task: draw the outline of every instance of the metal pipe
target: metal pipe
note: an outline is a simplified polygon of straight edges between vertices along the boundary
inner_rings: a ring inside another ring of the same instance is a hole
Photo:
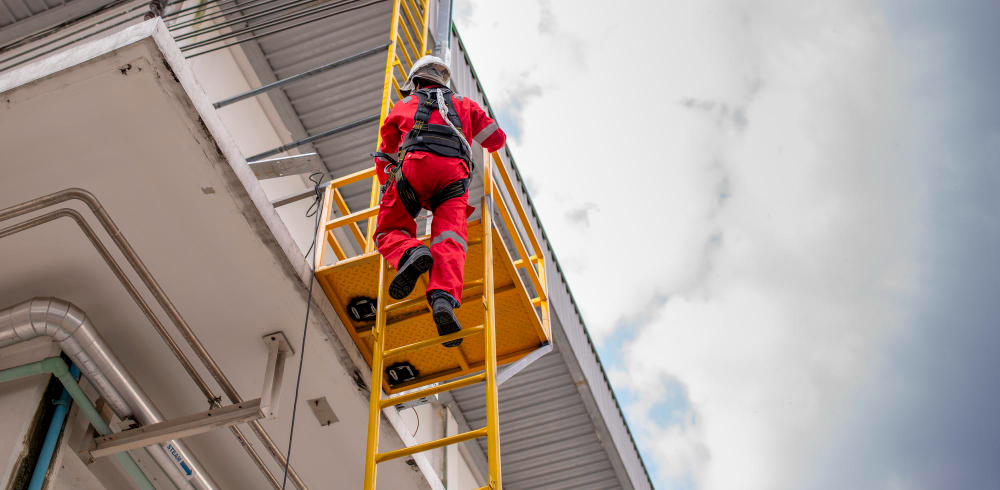
[[[26,35],[0,46],[0,53],[6,52],[21,46],[23,46],[45,38],[70,27],[77,23],[81,23],[111,11],[131,2],[131,0],[119,0],[105,5],[72,20]],[[126,11],[115,14],[103,20],[110,18],[117,17],[131,11],[148,6],[143,4]]]
[[[244,38],[236,42],[227,44],[195,53],[185,57],[188,59],[230,47],[278,33],[332,17],[383,2],[388,0],[375,0],[364,4],[305,20],[300,22]],[[248,32],[252,32],[261,26],[253,26],[231,33],[236,36],[240,36]],[[197,48],[193,44],[181,48],[182,52]],[[213,42],[219,41],[223,39],[216,38]],[[206,44],[204,43],[194,43],[197,44]]]
[[[224,28],[244,22],[246,22],[248,27],[255,27],[249,25],[249,21],[272,14],[279,13],[292,9],[296,7],[314,2],[314,0],[292,0],[285,3],[235,18],[218,23],[213,23],[203,28],[194,30],[180,34],[174,37],[175,41],[179,42],[199,35],[206,32],[218,31]],[[202,18],[188,22],[187,25],[192,25],[199,22],[213,20],[222,17],[226,17],[226,14],[219,15],[214,13],[210,18]],[[240,12],[252,7],[246,6],[241,6]],[[275,0],[266,0],[269,2]],[[179,26],[182,28],[187,26]]]
[[[80,368],[119,418],[134,418],[144,425],[161,422],[165,419],[142,389],[92,325],[84,312],[71,303],[55,298],[35,298],[0,311],[0,348],[45,336],[51,338]],[[208,474],[200,462],[195,459],[182,441],[174,440],[162,444],[158,450],[150,450],[151,455],[179,488],[196,488],[200,490],[216,490],[220,488]]]
[[[231,7],[225,9],[221,9],[206,16],[189,20],[175,24],[169,26],[168,31],[175,31],[193,25],[213,20],[220,17],[224,17],[228,14],[237,12],[241,12],[275,2],[280,0],[255,0],[248,3]]]
[[[159,319],[154,313],[113,257],[80,213],[70,208],[62,208],[0,230],[0,239],[35,227],[62,217],[70,218],[75,222],[147,318],[192,379],[205,395],[210,408],[222,407],[216,396],[171,336]],[[234,426],[229,428],[274,488],[280,488],[276,479],[239,428]]]
[[[207,367],[232,403],[241,403],[243,400],[225,375],[211,357],[193,331],[156,281],[117,226],[94,195],[88,191],[78,188],[70,188],[31,200],[0,210],[0,222],[70,200],[78,200],[87,205],[135,271],[202,362]],[[269,452],[279,465],[284,466],[286,462],[278,447],[259,423],[255,421],[250,424]],[[294,469],[289,467],[289,476],[299,490],[307,490],[307,487]],[[187,357],[181,352],[175,350],[175,354],[182,363],[189,364]],[[205,385],[203,392],[211,399],[215,399],[215,394]],[[244,445],[251,457],[256,457],[256,453],[248,444]],[[246,442],[239,430],[232,430],[242,442]],[[259,468],[266,468],[261,462],[255,460]],[[273,475],[267,474],[270,480],[274,481]]]
[[[41,450],[28,486],[28,490],[41,490],[46,478],[63,427],[71,402],[71,398],[65,387],[61,391],[59,398],[52,401],[56,406],[45,437]],[[76,365],[70,365],[69,374],[75,379],[79,378],[80,372]]]
[[[145,12],[131,17],[124,20],[90,33],[78,39],[75,39],[53,48],[17,62],[8,66],[0,68],[0,71],[10,69],[18,66],[64,48],[82,40],[132,21],[145,15]],[[8,62],[21,56],[26,53],[19,53],[9,58],[1,61],[0,63]]]
[[[360,1],[361,0],[332,0],[327,2],[289,14],[272,19],[253,25],[249,25],[242,29],[223,34],[200,41],[195,42],[181,47],[182,51],[193,49],[238,36],[245,32],[262,29],[286,22],[299,19],[317,13],[322,12]]]
[[[258,88],[220,101],[213,104],[216,109],[218,109],[239,101],[244,100],[268,91],[311,76],[363,59],[375,54],[378,54],[388,48],[389,42],[381,46],[335,61],[293,76],[264,85]]]
[[[0,371],[0,383],[43,373],[50,373],[56,376],[63,385],[64,389],[80,408],[98,433],[103,436],[113,432],[76,381],[80,373],[77,368],[75,376],[62,358],[58,357],[51,357],[36,362]],[[121,452],[116,457],[130,475],[141,490],[156,490],[128,452]]]
[[[378,121],[379,115],[373,115],[317,134],[264,152],[245,159],[250,161],[257,160],[278,154],[305,144],[352,129],[365,124]]]
[[[216,4],[212,7],[217,8],[223,5],[237,2],[237,0],[228,0],[220,2],[217,0],[207,0],[196,5],[178,10],[164,15],[161,18],[165,20],[177,17],[177,18],[193,14],[197,14],[197,10],[206,6],[207,5]],[[179,3],[183,3],[184,0],[179,1],[181,2],[171,2],[167,4],[168,7]]]

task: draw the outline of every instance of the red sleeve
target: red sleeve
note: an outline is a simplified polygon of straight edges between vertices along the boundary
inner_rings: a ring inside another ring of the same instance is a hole
[[[500,129],[495,121],[474,101],[468,98],[470,108],[471,130],[467,132],[471,139],[479,144],[488,151],[495,152],[504,146],[506,139],[505,133]]]
[[[398,122],[399,116],[395,109],[395,105],[386,118],[380,130],[381,140],[379,147],[379,151],[392,155],[398,152],[401,142],[401,135]],[[381,184],[384,184],[387,178],[385,168],[390,162],[379,157],[375,157],[374,162],[378,178]]]

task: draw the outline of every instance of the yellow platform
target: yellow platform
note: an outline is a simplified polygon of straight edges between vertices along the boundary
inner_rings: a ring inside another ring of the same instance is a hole
[[[550,341],[550,333],[546,331],[509,254],[495,228],[493,238],[497,354],[499,365],[514,362]],[[375,321],[356,323],[346,312],[346,304],[355,297],[377,298],[379,255],[373,252],[348,259],[316,270],[316,277],[370,367],[372,360],[373,337],[370,333]],[[386,365],[407,361],[418,370],[418,379],[391,388],[383,380],[383,388],[391,394],[436,382],[445,381],[483,370],[484,361],[484,341],[481,333],[466,338],[459,347],[445,348],[439,344],[387,358]],[[425,275],[410,296],[397,303],[390,303],[387,318],[388,325],[386,346],[388,350],[437,337],[437,331],[424,297],[427,283]],[[466,330],[482,325],[485,311],[482,299],[483,259],[482,225],[478,219],[469,223],[468,231],[469,243],[465,271],[465,285],[462,305],[455,313]],[[426,244],[430,237],[422,237]]]

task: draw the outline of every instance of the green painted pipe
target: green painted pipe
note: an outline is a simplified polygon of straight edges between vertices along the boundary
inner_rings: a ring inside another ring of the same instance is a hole
[[[69,368],[65,361],[59,357],[50,357],[40,361],[3,370],[0,370],[0,383],[14,380],[38,374],[50,373],[57,377],[76,403],[81,409],[99,434],[103,436],[111,434],[111,429],[101,416],[90,400],[70,373]],[[128,452],[116,453],[116,457],[138,486],[143,490],[156,490]]]

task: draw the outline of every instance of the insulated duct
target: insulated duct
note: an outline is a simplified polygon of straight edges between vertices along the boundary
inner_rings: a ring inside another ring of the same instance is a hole
[[[57,298],[35,298],[0,311],[0,348],[44,336],[51,338],[73,361],[106,401],[119,418],[132,418],[144,425],[165,421],[163,416],[99,334],[82,310],[68,302]],[[218,490],[218,486],[182,441],[174,440],[145,448],[179,489]]]

